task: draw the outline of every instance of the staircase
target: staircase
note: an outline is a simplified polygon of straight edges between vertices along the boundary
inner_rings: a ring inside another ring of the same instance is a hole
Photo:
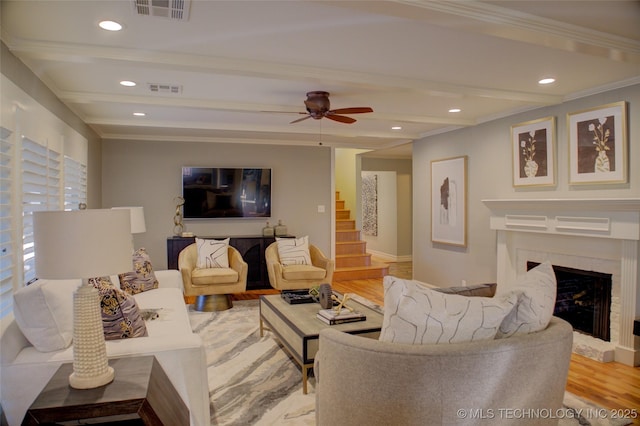
[[[339,193],[337,190],[336,195],[336,250],[335,269],[333,279],[335,281],[341,281],[362,279],[381,278],[388,274],[389,267],[386,263],[373,262],[370,254],[366,252],[366,241],[360,240],[360,231],[355,228],[355,220],[351,218],[350,210],[345,209],[345,201],[339,199]]]

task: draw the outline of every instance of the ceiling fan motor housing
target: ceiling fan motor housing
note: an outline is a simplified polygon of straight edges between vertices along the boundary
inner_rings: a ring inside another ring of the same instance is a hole
[[[312,118],[317,119],[321,119],[330,109],[329,93],[324,91],[312,91],[307,93],[307,99],[305,102],[306,108]]]

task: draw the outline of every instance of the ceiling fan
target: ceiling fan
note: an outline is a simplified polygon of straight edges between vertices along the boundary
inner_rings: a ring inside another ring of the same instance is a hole
[[[356,120],[342,114],[351,114],[368,113],[373,112],[373,109],[369,107],[361,107],[343,108],[331,110],[330,108],[329,93],[324,91],[311,91],[306,94],[307,98],[304,102],[307,112],[301,112],[298,114],[305,114],[305,117],[293,121],[289,124],[292,124],[311,118],[318,120],[324,117],[339,122],[349,124],[356,122]]]

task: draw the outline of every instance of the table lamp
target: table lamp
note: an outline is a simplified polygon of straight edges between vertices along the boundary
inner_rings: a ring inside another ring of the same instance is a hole
[[[132,250],[135,252],[134,234],[142,233],[146,232],[146,225],[144,215],[144,207],[114,207],[111,209],[118,209],[127,210],[130,212],[131,226],[131,236]]]
[[[36,273],[38,277],[52,280],[82,278],[82,284],[74,294],[73,359],[73,372],[69,378],[70,386],[77,389],[91,389],[110,383],[114,377],[114,369],[108,365],[98,290],[88,283],[89,278],[119,274],[131,270],[131,255],[132,251],[130,213],[125,210],[102,209],[73,211],[56,211],[34,212],[34,242]]]
[[[146,232],[146,227],[144,215],[144,207],[113,207],[113,209],[124,209],[129,210],[130,214],[131,224],[131,234],[143,233]]]

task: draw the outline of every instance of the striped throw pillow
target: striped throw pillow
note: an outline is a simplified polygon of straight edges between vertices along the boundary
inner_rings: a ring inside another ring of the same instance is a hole
[[[309,251],[308,236],[306,236],[299,238],[276,238],[278,252],[281,264],[286,266],[291,265],[311,265],[312,263]]]
[[[196,238],[197,250],[197,257],[196,268],[229,268],[228,253],[229,238],[222,240]]]

